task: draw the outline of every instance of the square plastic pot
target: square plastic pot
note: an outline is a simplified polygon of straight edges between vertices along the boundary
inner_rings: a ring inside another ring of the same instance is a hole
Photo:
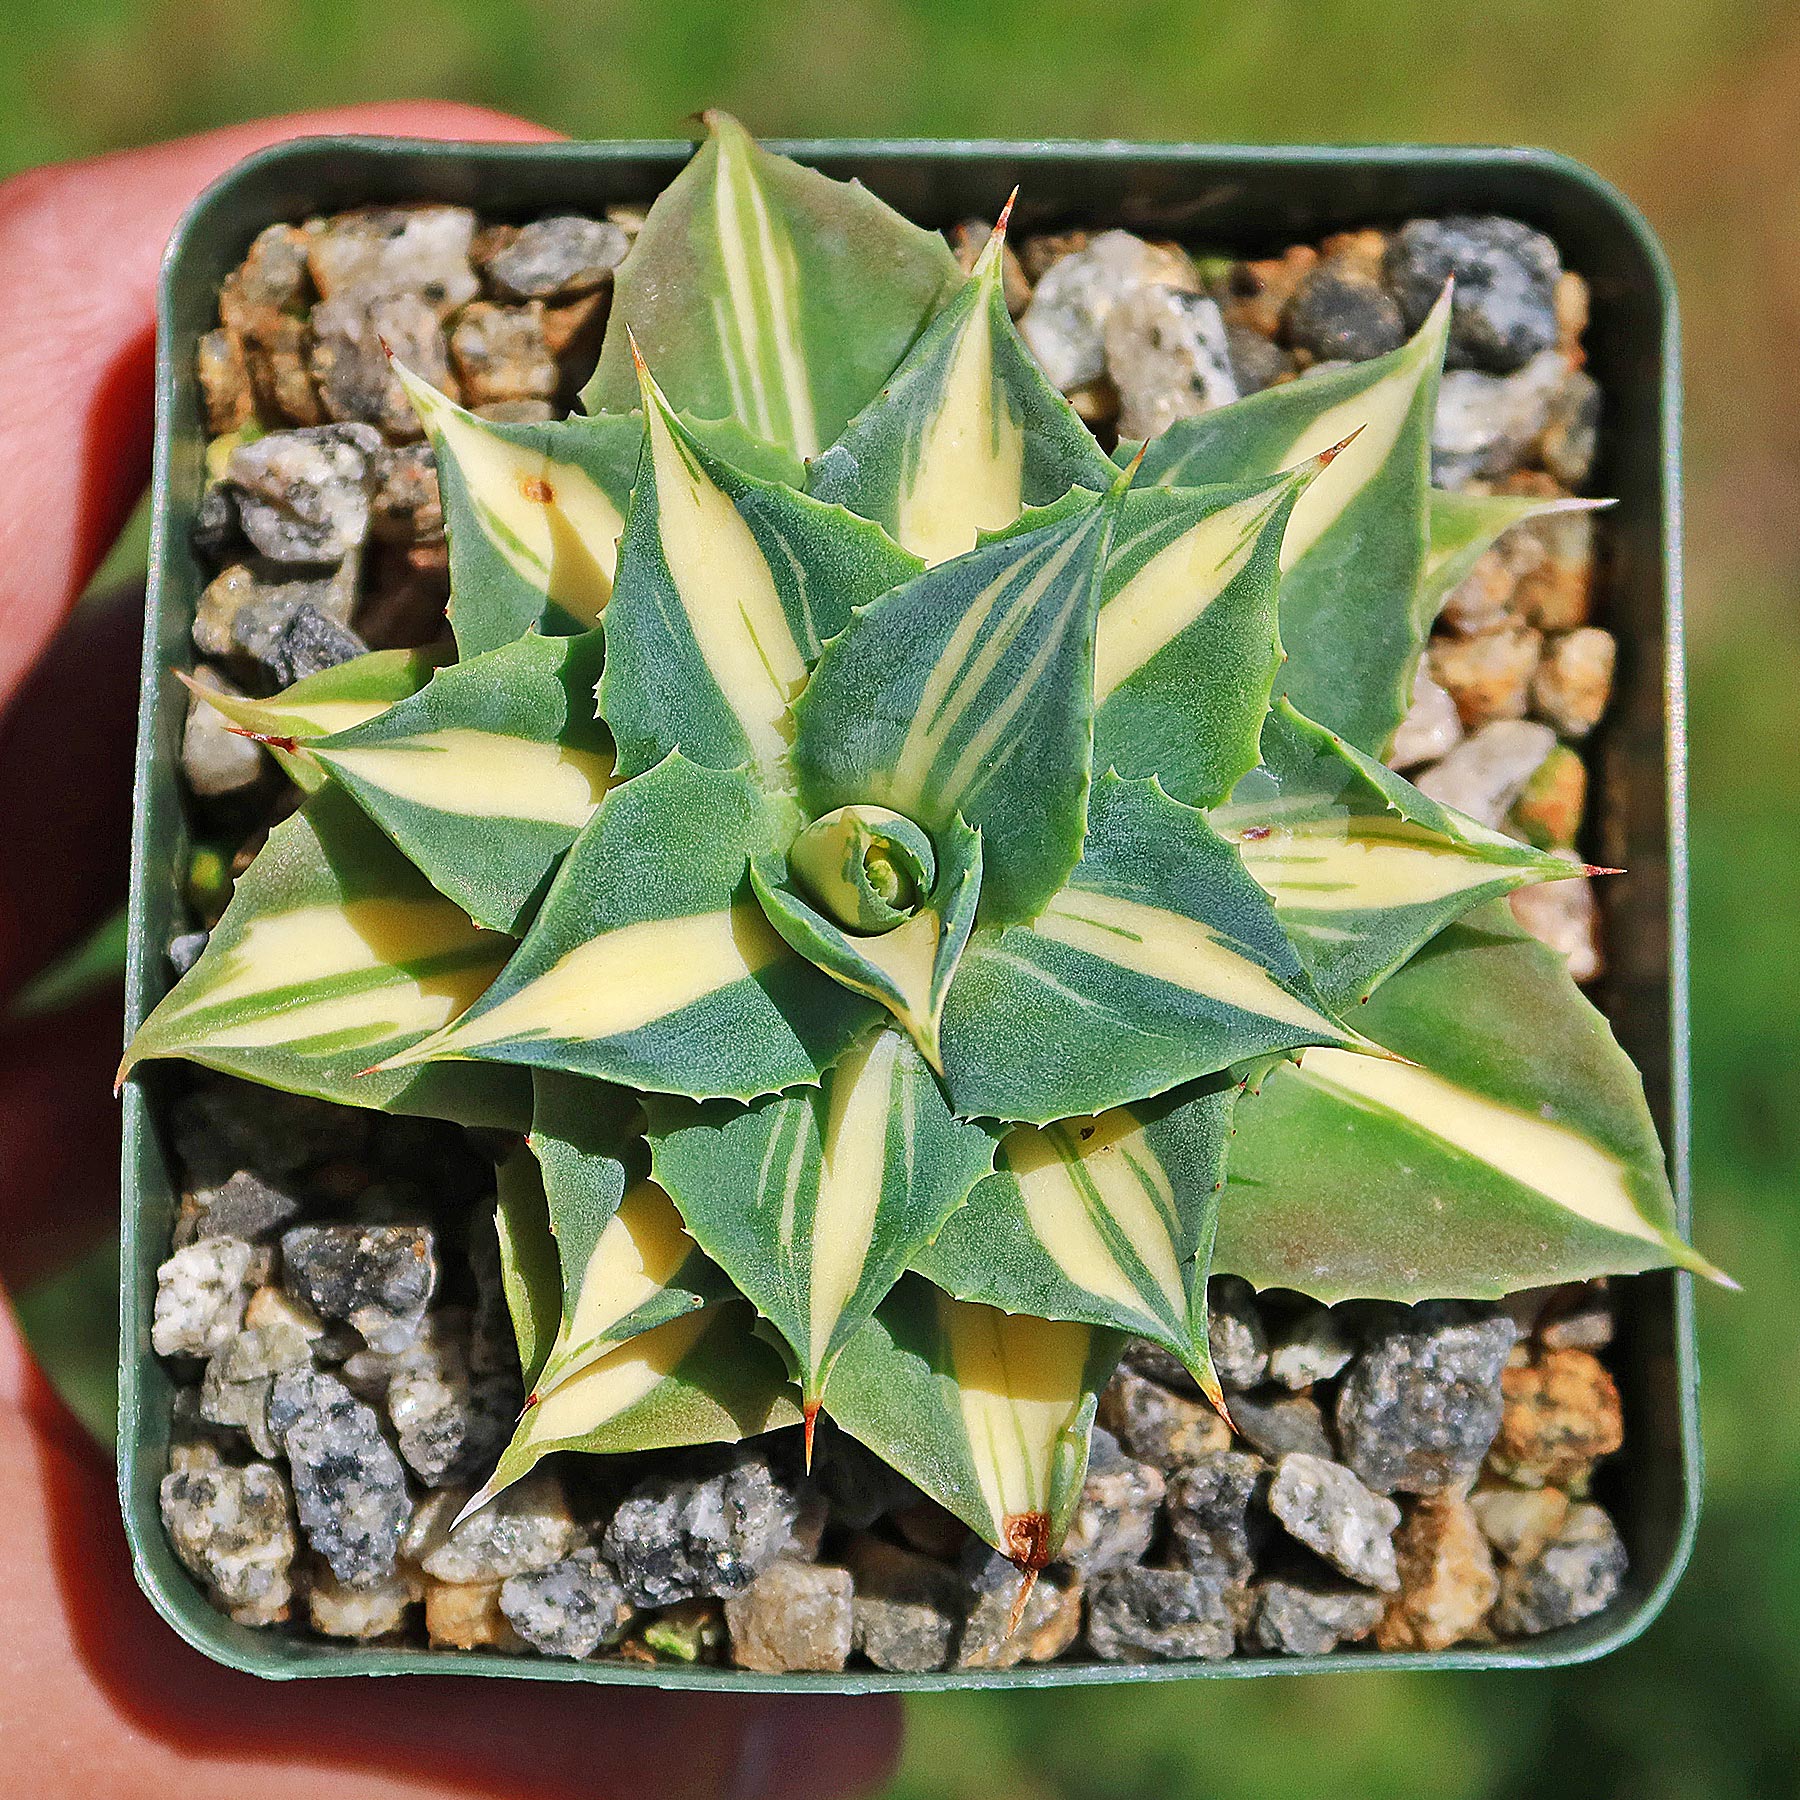
[[[1018,183],[1020,230],[1118,226],[1253,255],[1348,228],[1453,212],[1504,212],[1546,230],[1592,287],[1589,353],[1607,405],[1594,490],[1618,497],[1605,522],[1604,618],[1621,640],[1617,699],[1595,746],[1601,860],[1630,872],[1605,888],[1610,969],[1599,998],[1644,1074],[1686,1224],[1688,1180],[1684,726],[1681,654],[1678,327],[1668,264],[1640,215],[1589,170],[1543,151],[1459,147],[1291,148],[933,141],[807,141],[778,147],[839,177],[856,177],[916,220],[935,226],[993,214]],[[166,1257],[178,1193],[156,1123],[160,1071],[152,1068],[124,1092],[119,1481],[138,1581],[174,1630],[216,1661],[270,1678],[428,1672],[705,1689],[841,1691],[1025,1686],[1384,1669],[1545,1667],[1591,1659],[1635,1637],[1658,1613],[1689,1555],[1701,1484],[1690,1278],[1656,1273],[1624,1281],[1616,1364],[1626,1405],[1626,1450],[1607,1467],[1603,1489],[1631,1552],[1628,1586],[1600,1616],[1536,1640],[1426,1654],[1341,1651],[1330,1656],[1135,1665],[1060,1663],[998,1671],[763,1676],[725,1668],[581,1662],[316,1641],[233,1625],[175,1559],[159,1520],[157,1489],[167,1468],[172,1384],[149,1346],[156,1266]],[[691,154],[686,143],[602,143],[505,147],[344,138],[303,140],[256,155],[223,178],[188,212],[167,253],[160,294],[153,541],[137,759],[127,1026],[134,1029],[171,982],[164,949],[181,918],[179,888],[189,842],[177,776],[185,696],[170,670],[191,665],[190,623],[206,576],[188,540],[203,481],[204,428],[194,372],[196,338],[215,322],[217,289],[262,226],[367,203],[450,202],[504,218],[650,201]]]

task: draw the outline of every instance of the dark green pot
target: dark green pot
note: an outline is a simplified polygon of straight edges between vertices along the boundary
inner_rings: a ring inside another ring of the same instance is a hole
[[[1584,167],[1545,152],[1463,147],[1292,147],[831,140],[777,146],[838,176],[855,176],[917,220],[937,226],[994,213],[1016,183],[1022,229],[1119,225],[1239,252],[1266,252],[1345,228],[1458,211],[1502,211],[1545,229],[1592,286],[1591,363],[1608,405],[1596,489],[1620,500],[1608,519],[1607,620],[1622,640],[1618,695],[1596,747],[1602,860],[1631,872],[1605,888],[1611,969],[1599,998],[1644,1074],[1687,1225],[1688,1121],[1684,716],[1680,582],[1678,323],[1668,263],[1642,218]],[[1626,1406],[1626,1451],[1608,1467],[1606,1493],[1632,1554],[1629,1587],[1600,1617],[1530,1642],[1426,1654],[1337,1653],[1327,1657],[1127,1665],[1060,1663],[1001,1671],[765,1676],[721,1668],[582,1662],[309,1641],[236,1626],[216,1612],[175,1558],[160,1525],[156,1488],[166,1470],[172,1385],[149,1348],[156,1265],[166,1256],[177,1195],[153,1119],[160,1088],[154,1068],[124,1095],[119,1473],[122,1506],[139,1582],[174,1630],[216,1661],[272,1678],[430,1672],[733,1690],[843,1691],[1027,1686],[1383,1668],[1545,1667],[1591,1659],[1635,1637],[1660,1611],[1689,1554],[1701,1485],[1690,1277],[1663,1272],[1625,1281],[1617,1362]],[[215,322],[217,289],[261,226],[370,202],[453,201],[505,217],[650,200],[689,157],[687,143],[578,143],[514,147],[317,137],[262,152],[226,175],[193,206],[174,237],[163,270],[159,315],[154,525],[138,748],[126,1026],[132,1030],[170,984],[163,950],[180,916],[179,884],[188,846],[177,775],[185,696],[170,669],[192,663],[189,626],[205,577],[188,544],[203,479],[204,435],[194,373],[195,340]]]

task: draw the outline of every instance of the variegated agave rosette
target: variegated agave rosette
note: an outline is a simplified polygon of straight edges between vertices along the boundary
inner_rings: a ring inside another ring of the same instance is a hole
[[[1209,1270],[1335,1299],[1495,1296],[1528,1285],[1702,1261],[1683,1244],[1638,1077],[1555,956],[1515,929],[1499,897],[1571,866],[1435,804],[1381,764],[1439,598],[1498,533],[1544,503],[1431,493],[1427,444],[1450,301],[1398,352],[1251,396],[1110,458],[1033,363],[1002,302],[1001,228],[966,279],[942,242],[866,193],[769,154],[719,116],[704,147],[655,205],[622,269],[586,415],[551,424],[489,424],[409,379],[438,460],[451,553],[455,658],[375,652],[262,701],[206,696],[274,749],[309,797],[249,867],[204,954],[142,1027],[125,1062],[172,1055],[336,1102],[529,1129],[498,1173],[501,1255],[531,1400],[478,1505],[553,1451],[630,1452],[759,1434],[826,1414],[1029,1571],[1052,1557],[1082,1482],[1096,1400],[1128,1335],[1161,1345],[1216,1397],[1205,1319]]]

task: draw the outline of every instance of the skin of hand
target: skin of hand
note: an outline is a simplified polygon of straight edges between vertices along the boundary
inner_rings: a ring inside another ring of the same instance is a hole
[[[181,1642],[153,1612],[130,1575],[109,1462],[74,1423],[34,1364],[0,1288],[0,1761],[9,1795],[256,1800],[734,1800],[756,1796],[817,1800],[870,1792],[892,1768],[900,1727],[892,1701],[720,1696],[434,1677],[269,1683],[216,1666]],[[162,250],[183,209],[206,184],[254,149],[301,134],[370,133],[472,140],[534,140],[555,134],[484,109],[436,102],[395,102],[261,121],[159,146],[23,173],[0,187],[0,679],[0,1000],[108,913],[123,890],[140,608],[134,596],[70,612],[149,478],[155,281]],[[0,1029],[0,1281],[25,1282],[106,1231],[117,1199],[118,1126],[108,1087],[121,1033],[116,995],[45,1022]]]

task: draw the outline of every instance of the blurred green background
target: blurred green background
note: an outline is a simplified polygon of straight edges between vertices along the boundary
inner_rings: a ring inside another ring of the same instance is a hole
[[[1640,1643],[1595,1666],[1563,1673],[1226,1682],[917,1701],[893,1800],[1279,1800],[1315,1794],[1448,1800],[1576,1794],[1595,1800],[1759,1800],[1800,1791],[1800,1209],[1800,755],[1800,162],[1800,10],[1775,0],[1134,0],[840,0],[712,7],[699,0],[88,0],[6,0],[8,54],[0,62],[0,173],[264,113],[351,99],[432,94],[510,107],[578,136],[673,135],[696,108],[727,105],[763,134],[896,132],[1312,141],[1403,138],[1538,143],[1573,152],[1622,185],[1661,230],[1678,269],[1688,330],[1694,791],[1697,1204],[1701,1242],[1746,1283],[1744,1296],[1699,1295],[1709,1490],[1695,1563],[1664,1617]],[[106,1268],[92,1264],[30,1306],[41,1330],[55,1330],[78,1290],[109,1306]]]

